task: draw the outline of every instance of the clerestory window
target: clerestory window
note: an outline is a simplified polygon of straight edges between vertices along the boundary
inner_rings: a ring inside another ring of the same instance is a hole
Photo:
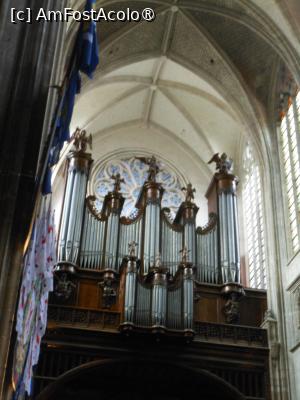
[[[300,91],[297,95],[292,102],[292,100],[290,100],[288,109],[281,122],[280,129],[280,140],[285,187],[287,210],[289,224],[290,245],[293,255],[300,249],[300,165],[299,161],[300,147]]]
[[[246,259],[248,270],[249,287],[260,289],[266,289],[266,266],[265,243],[262,198],[262,190],[260,172],[259,167],[255,159],[251,148],[249,144],[247,144],[245,150],[243,160],[244,175],[242,192],[243,200],[243,216],[245,229],[246,247]]]

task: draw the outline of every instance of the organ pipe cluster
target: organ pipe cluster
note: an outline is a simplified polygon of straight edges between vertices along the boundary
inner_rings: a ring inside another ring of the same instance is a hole
[[[215,173],[207,195],[209,203],[215,204],[215,209],[211,212],[208,224],[204,227],[196,227],[196,219],[198,208],[194,202],[194,190],[190,184],[185,188],[186,196],[185,201],[180,206],[174,221],[170,220],[168,210],[160,208],[164,190],[161,184],[155,180],[158,170],[154,156],[149,161],[149,175],[141,190],[136,206],[138,210],[134,218],[120,217],[124,201],[121,191],[121,176],[113,177],[115,181],[114,190],[107,194],[101,211],[95,209],[95,196],[86,196],[88,178],[92,161],[91,155],[81,148],[77,148],[68,154],[68,170],[58,244],[58,265],[72,265],[78,271],[104,271],[114,282],[118,282],[120,274],[125,273],[123,325],[124,330],[137,326],[159,330],[163,329],[178,330],[190,334],[193,330],[194,281],[212,284],[225,284],[239,281],[239,271],[240,265],[237,220],[236,189],[237,179],[228,169],[222,169],[221,161],[216,165],[219,171]],[[185,256],[181,255],[185,248]]]

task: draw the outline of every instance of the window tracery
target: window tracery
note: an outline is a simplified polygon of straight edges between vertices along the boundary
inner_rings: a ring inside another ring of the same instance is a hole
[[[121,184],[121,192],[125,199],[122,215],[128,217],[136,212],[135,206],[140,190],[148,175],[148,166],[140,160],[132,156],[131,158],[110,160],[97,171],[94,183],[94,190],[97,199],[96,206],[99,211],[101,210],[104,198],[107,193],[113,189],[113,183],[111,176],[119,173],[125,182]],[[170,209],[170,217],[174,218],[179,206],[184,199],[181,189],[183,182],[180,181],[177,175],[166,166],[158,162],[160,170],[157,175],[156,180],[162,183],[165,190],[162,200],[162,207],[166,207]]]
[[[253,288],[266,289],[266,266],[265,243],[264,225],[263,218],[262,199],[261,180],[259,167],[256,162],[251,148],[249,144],[247,144],[244,154],[243,161],[243,168],[245,173],[242,192],[243,202],[243,209],[245,230],[246,242],[249,279],[249,286]]]
[[[300,148],[300,90],[294,100],[290,102],[287,112],[282,119],[280,127],[280,140],[285,187],[289,224],[290,241],[292,252],[295,253],[300,250],[300,164],[299,160]]]

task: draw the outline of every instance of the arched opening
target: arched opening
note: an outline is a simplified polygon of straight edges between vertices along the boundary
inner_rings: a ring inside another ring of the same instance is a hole
[[[171,364],[165,362],[138,360],[106,360],[89,363],[70,371],[62,376],[40,393],[36,400],[85,399],[124,399],[136,400],[140,399],[153,400],[183,400],[191,397],[203,400],[245,400],[244,396],[221,378],[202,370],[181,365]]]

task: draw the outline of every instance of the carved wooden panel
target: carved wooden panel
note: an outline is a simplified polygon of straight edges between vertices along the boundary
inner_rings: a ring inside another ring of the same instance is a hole
[[[120,313],[116,312],[103,310],[87,309],[76,307],[64,306],[66,307],[51,305],[50,304],[48,314],[48,329],[52,329],[55,327],[60,327],[71,326],[74,328],[82,328],[100,331],[101,330],[112,329],[117,330],[119,326],[120,322]]]
[[[97,282],[92,280],[81,280],[78,285],[78,289],[77,306],[81,307],[96,308],[100,308],[100,293],[99,286]]]
[[[266,292],[261,290],[247,289],[245,291],[245,297],[241,299],[240,306],[240,325],[260,326],[264,319],[264,316],[267,309],[267,303]]]
[[[194,319],[198,321],[216,323],[225,323],[224,307],[226,302],[225,298],[221,294],[221,290],[222,286],[218,285],[200,284],[196,284],[195,291],[195,295],[196,299],[195,304]],[[262,290],[249,289],[245,289],[245,296],[242,297],[239,303],[239,309],[240,315],[239,324],[242,325],[258,327],[263,321],[265,312],[267,308],[266,292]]]

